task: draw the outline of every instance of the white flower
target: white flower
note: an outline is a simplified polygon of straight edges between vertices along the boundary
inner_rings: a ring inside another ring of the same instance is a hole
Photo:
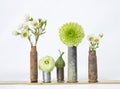
[[[33,21],[32,22],[33,27],[38,28],[39,28],[39,23],[35,20]]]
[[[42,29],[42,25],[43,27],[45,23],[45,27],[46,25],[46,21],[43,23],[42,21],[41,23],[42,19],[40,19],[36,20],[31,17],[32,16],[26,15],[25,17],[25,21],[18,27],[18,31],[13,33],[14,35],[18,35],[22,37],[23,38],[27,38],[31,46],[35,45],[36,46],[39,39],[39,36],[43,34],[45,32],[43,32],[45,29],[46,28]]]
[[[18,30],[24,29],[23,28],[24,24],[22,24],[18,26]]]
[[[101,39],[103,37],[103,33],[100,33],[99,36]]]
[[[103,36],[103,34],[99,34],[98,37],[91,35],[88,36],[88,39],[90,43],[89,49],[92,50],[97,50],[95,49],[99,48],[99,44],[100,40]]]
[[[23,27],[24,30],[29,30],[29,28],[28,24],[24,24]]]
[[[16,36],[19,35],[20,35],[20,33],[16,31],[13,31],[12,34]]]
[[[95,37],[95,35],[91,34],[92,35],[88,35],[88,41],[93,42]]]
[[[97,38],[94,38],[94,42],[97,43],[99,43],[99,38],[95,37]]]
[[[19,25],[18,29],[21,30],[29,30],[29,25],[26,23]]]
[[[25,18],[25,22],[32,21],[33,21],[33,18],[28,15],[26,15]]]
[[[28,38],[29,36],[29,32],[25,30],[23,30],[21,34],[21,37],[24,38]]]
[[[40,69],[45,72],[49,72],[52,71],[55,65],[55,63],[54,59],[50,56],[46,56],[44,57],[39,60],[39,69]]]

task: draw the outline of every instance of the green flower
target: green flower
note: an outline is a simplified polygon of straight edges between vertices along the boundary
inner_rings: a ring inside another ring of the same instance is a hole
[[[69,47],[76,46],[78,46],[80,42],[81,42],[84,37],[84,33],[83,29],[79,24],[72,22],[68,23],[67,23],[62,26],[59,31],[59,35],[62,42]]]
[[[55,65],[54,59],[50,56],[46,56],[42,58],[41,58],[39,62],[39,69],[45,72],[49,72],[52,71]]]
[[[64,52],[61,53],[60,49],[59,51],[60,55],[55,63],[55,66],[58,68],[64,68],[65,67],[65,63],[62,57],[62,54],[63,56]]]

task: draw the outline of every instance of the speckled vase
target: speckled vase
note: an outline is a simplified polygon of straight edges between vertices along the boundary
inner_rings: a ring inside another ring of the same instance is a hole
[[[38,70],[37,57],[37,53],[36,46],[32,46],[31,48],[30,55],[30,79],[31,83],[38,82]]]
[[[64,68],[57,68],[57,82],[64,82]]]
[[[72,83],[77,82],[77,47],[73,46],[74,47],[68,47],[68,82]]]
[[[97,78],[98,78],[97,71],[97,60],[96,51],[94,50],[90,51],[92,50],[89,50],[88,63],[88,82],[90,83],[94,83],[98,81]]]

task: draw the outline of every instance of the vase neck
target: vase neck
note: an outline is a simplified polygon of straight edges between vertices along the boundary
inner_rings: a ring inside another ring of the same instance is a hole
[[[31,50],[33,51],[36,51],[36,46],[31,46]]]
[[[89,50],[89,54],[96,55],[96,50]]]
[[[36,48],[36,46],[31,46],[31,48]]]
[[[96,50],[89,50],[89,52],[96,52]]]

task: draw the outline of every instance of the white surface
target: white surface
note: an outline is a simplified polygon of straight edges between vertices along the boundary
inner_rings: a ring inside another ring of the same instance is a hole
[[[87,71],[88,58],[87,60],[89,43],[87,40],[87,35],[93,33],[97,34],[103,32],[105,37],[101,40],[99,49],[97,49],[98,65],[98,72],[99,80],[120,80],[120,71],[119,67],[120,61],[120,52],[119,48],[120,42],[119,38],[120,38],[120,4],[120,0],[4,0],[0,1],[0,2],[0,37],[0,81],[29,81],[29,58],[30,46],[28,41],[20,38],[21,37],[14,37],[12,34],[13,31],[17,29],[17,28],[21,23],[23,19],[25,14],[30,14],[32,17],[37,18],[42,18],[47,19],[48,23],[47,22],[46,33],[40,37],[37,47],[38,53],[38,57],[39,59],[45,55],[49,55],[53,56],[55,60],[56,60],[59,55],[58,50],[59,49],[65,52],[64,59],[66,63],[65,72],[65,80],[67,80],[67,47],[59,40],[58,31],[61,25],[65,23],[70,21],[77,22],[83,26],[86,36],[78,47],[78,80],[81,81],[87,81]],[[82,89],[91,88],[99,89],[108,87],[109,85],[78,85],[73,87],[77,88],[81,87]],[[52,81],[56,80],[56,71],[55,68],[52,72]],[[110,85],[110,89],[114,89],[120,87],[119,85]],[[36,88],[39,86],[25,86],[25,87],[31,89]],[[39,71],[39,81],[42,81],[42,78],[41,71]],[[0,89],[4,89],[10,86],[0,86]],[[51,89],[55,88],[57,86],[50,86]],[[12,86],[10,87],[14,87],[10,89],[16,88],[19,86]],[[20,86],[19,85],[20,89],[24,87],[24,86]],[[73,88],[70,86],[66,86],[68,88]],[[64,86],[59,86],[59,88],[64,87]]]

